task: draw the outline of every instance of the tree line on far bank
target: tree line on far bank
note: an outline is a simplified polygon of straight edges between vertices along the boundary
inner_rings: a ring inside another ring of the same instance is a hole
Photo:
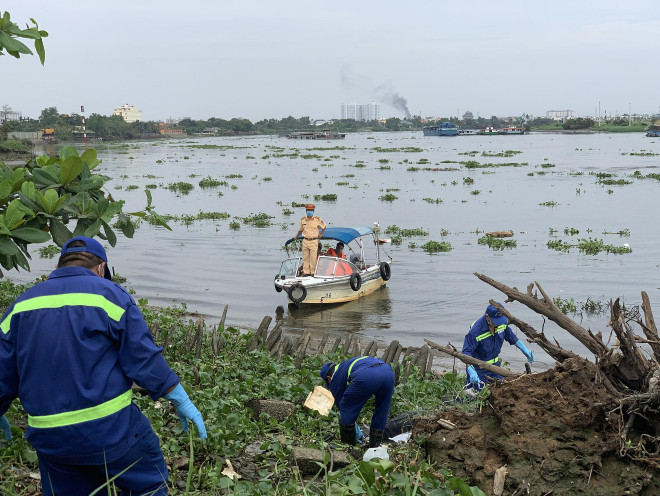
[[[339,132],[420,130],[423,126],[436,124],[435,122],[423,121],[418,115],[406,120],[394,117],[389,118],[385,121],[356,121],[352,119],[341,119],[325,122],[321,126],[317,125],[306,116],[298,118],[291,116],[280,119],[266,119],[254,122],[244,118],[225,119],[213,117],[205,120],[183,119],[176,124],[166,125],[153,121],[127,123],[122,117],[115,115],[106,116],[94,113],[86,118],[86,127],[89,138],[96,138],[104,140],[127,140],[159,135],[163,126],[192,135],[201,133],[215,135],[281,134],[293,131],[309,131],[321,128]],[[450,122],[464,129],[479,129],[490,127],[518,126],[527,129],[545,129],[570,130],[594,128],[596,124],[592,118],[575,118],[560,122],[545,118],[524,115],[513,119],[501,119],[495,116],[464,119],[453,117],[439,118],[437,122]],[[38,131],[42,129],[54,129],[55,136],[61,141],[71,141],[75,132],[80,132],[82,128],[82,116],[77,114],[60,114],[55,106],[43,109],[38,119],[25,119],[18,121],[4,119],[0,127],[0,142],[5,141],[10,131]],[[619,120],[608,124],[627,126],[627,121]]]

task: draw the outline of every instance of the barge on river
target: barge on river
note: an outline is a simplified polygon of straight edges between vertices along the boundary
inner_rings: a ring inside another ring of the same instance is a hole
[[[345,133],[340,133],[328,130],[322,130],[320,131],[310,131],[292,132],[286,135],[287,138],[292,139],[317,140],[345,139]]]
[[[476,132],[476,134],[481,135],[524,135],[524,129],[520,127],[509,127],[501,128],[487,127]]]
[[[449,122],[445,122],[438,126],[424,126],[422,129],[424,136],[458,136],[459,131],[457,126]]]
[[[390,278],[392,258],[387,255],[381,245],[383,241],[378,239],[380,229],[376,223],[374,228],[366,227],[327,227],[321,240],[341,241],[345,246],[345,251],[350,255],[348,259],[322,254],[318,257],[314,276],[300,276],[302,264],[301,237],[289,239],[285,245],[287,252],[293,248],[293,256],[283,261],[279,273],[275,274],[274,284],[276,292],[285,292],[290,303],[297,305],[320,305],[341,303],[356,300],[384,287]],[[387,260],[381,260],[382,255],[386,256]]]

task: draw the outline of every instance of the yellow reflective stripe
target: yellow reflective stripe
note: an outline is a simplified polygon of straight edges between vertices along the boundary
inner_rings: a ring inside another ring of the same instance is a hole
[[[350,380],[350,375],[353,367],[356,362],[365,358],[368,358],[368,356],[363,356],[361,357],[356,359],[350,364],[347,375],[347,385],[349,384]]]
[[[501,333],[499,332],[504,332],[508,324],[502,324],[496,328],[496,332]]]
[[[37,428],[49,428],[67,426],[98,419],[108,416],[117,412],[130,405],[132,400],[132,391],[130,388],[128,391],[108,401],[96,406],[78,410],[56,414],[40,416],[32,416],[28,415],[28,425]]]
[[[487,338],[492,336],[491,332],[489,331],[486,332],[476,337],[476,341],[480,341]]]
[[[499,357],[497,357],[495,358],[484,362],[490,364],[495,364],[498,360],[499,362]]]
[[[508,324],[504,324],[495,328],[495,333],[490,333],[492,332],[488,331],[476,337],[476,341],[480,341],[492,336],[495,334],[501,333],[505,331]]]
[[[49,309],[60,308],[66,306],[84,306],[100,308],[114,321],[119,321],[126,310],[100,295],[85,293],[68,293],[66,294],[50,295],[31,298],[20,302],[15,305],[13,309],[0,324],[0,328],[5,335],[10,329],[11,318],[16,314],[23,312],[44,309]]]

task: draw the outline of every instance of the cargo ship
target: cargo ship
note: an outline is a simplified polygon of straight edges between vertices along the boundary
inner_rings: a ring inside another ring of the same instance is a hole
[[[487,127],[476,132],[479,135],[524,135],[524,129],[519,127],[509,127],[501,128]]]
[[[424,126],[422,129],[424,136],[458,136],[458,127],[450,122],[445,122],[438,126]]]

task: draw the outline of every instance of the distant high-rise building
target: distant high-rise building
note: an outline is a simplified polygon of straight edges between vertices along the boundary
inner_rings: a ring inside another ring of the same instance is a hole
[[[341,109],[341,119],[353,119],[359,121],[372,121],[380,119],[380,103],[371,102],[367,104],[359,104],[355,103],[347,104],[342,104]]]
[[[142,121],[142,112],[137,107],[126,104],[126,105],[121,106],[114,109],[113,114],[121,116],[125,121],[129,123]]]
[[[546,117],[555,120],[565,120],[571,118],[573,115],[573,110],[551,110],[546,112]]]

